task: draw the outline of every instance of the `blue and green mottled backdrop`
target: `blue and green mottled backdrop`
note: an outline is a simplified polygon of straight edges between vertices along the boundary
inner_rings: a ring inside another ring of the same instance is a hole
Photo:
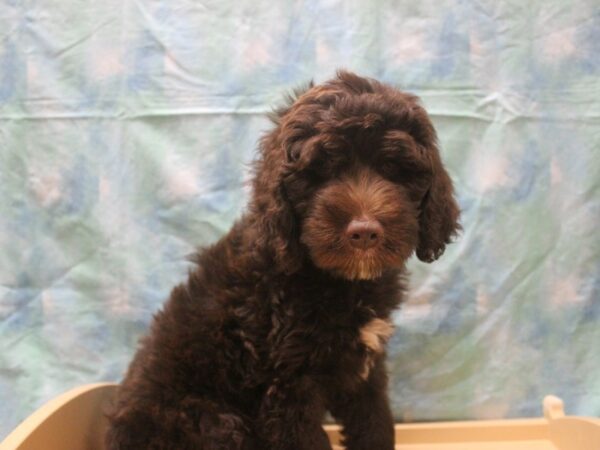
[[[600,5],[597,0],[552,0],[358,1],[108,0],[93,2],[70,0],[32,1],[0,0],[0,436],[52,396],[83,383],[120,378],[152,314],[187,271],[186,254],[222,235],[243,208],[247,195],[248,163],[252,160],[259,135],[270,126],[264,114],[291,88],[310,79],[325,80],[340,66],[398,85],[421,96],[438,129],[444,158],[455,183],[463,213],[464,234],[439,262],[430,266],[412,260],[410,302],[394,317],[398,328],[390,347],[391,392],[395,414],[402,421],[539,415],[541,398],[549,392],[563,397],[570,413],[600,416]]]

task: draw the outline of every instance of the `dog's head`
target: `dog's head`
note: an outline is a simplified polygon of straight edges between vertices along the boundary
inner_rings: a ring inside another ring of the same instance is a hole
[[[347,279],[375,279],[388,268],[401,267],[414,251],[421,260],[430,262],[438,258],[459,228],[458,219],[459,211],[453,196],[452,183],[440,160],[434,128],[417,98],[371,79],[365,79],[348,72],[339,72],[337,78],[318,86],[310,86],[290,99],[289,104],[274,114],[275,129],[261,141],[262,156],[257,164],[254,185],[254,208],[263,224],[263,237],[274,250],[277,263],[288,272],[297,269],[308,255],[316,267]]]

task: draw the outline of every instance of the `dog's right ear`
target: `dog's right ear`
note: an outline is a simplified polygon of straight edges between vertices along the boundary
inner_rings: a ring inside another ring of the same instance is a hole
[[[303,254],[300,243],[300,227],[285,187],[285,179],[289,171],[288,158],[279,138],[279,126],[274,131],[265,136],[261,141],[261,157],[256,163],[255,168],[254,189],[252,202],[254,213],[257,218],[260,234],[257,238],[257,246],[269,249],[272,253],[275,265],[274,269],[280,270],[288,275],[300,269],[303,259]]]
[[[299,269],[303,262],[305,255],[300,240],[300,225],[287,191],[286,182],[293,178],[293,172],[300,166],[301,151],[307,138],[314,132],[313,127],[316,113],[320,108],[313,95],[309,93],[314,85],[312,81],[307,84],[294,90],[286,99],[286,103],[271,114],[270,118],[275,125],[275,129],[263,137],[260,143],[260,157],[255,166],[254,195],[252,203],[260,224],[261,234],[258,242],[272,251],[277,268],[288,275]]]

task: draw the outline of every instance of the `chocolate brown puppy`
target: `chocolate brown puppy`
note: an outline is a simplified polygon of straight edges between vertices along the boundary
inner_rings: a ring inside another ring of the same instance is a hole
[[[387,399],[387,377],[384,364],[385,346],[393,331],[390,315],[403,299],[405,263],[413,253],[428,263],[438,258],[459,229],[459,213],[450,179],[441,162],[434,127],[416,97],[379,82],[342,71],[331,81],[296,92],[286,105],[273,114],[274,129],[263,137],[254,170],[253,193],[246,211],[222,240],[198,253],[188,280],[176,288],[154,320],[121,385],[112,411],[106,440],[109,450],[195,449],[200,450],[321,450],[332,449],[321,425],[326,410],[343,424],[344,443],[349,450],[393,450],[393,420]]]

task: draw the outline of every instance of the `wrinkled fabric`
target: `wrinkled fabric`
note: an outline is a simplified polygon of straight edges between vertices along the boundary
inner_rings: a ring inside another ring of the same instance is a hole
[[[397,420],[481,419],[540,415],[542,396],[552,393],[564,398],[569,414],[600,415],[600,152],[600,9],[596,0],[476,1],[280,1],[106,1],[87,3],[64,0],[24,2],[0,1],[0,437],[51,397],[82,383],[120,379],[152,316],[190,267],[185,256],[220,237],[244,208],[257,139],[270,126],[265,114],[291,89],[312,79],[323,82],[341,66],[393,84],[420,95],[438,130],[442,155],[455,184],[465,232],[432,266],[410,260],[410,288],[406,305],[394,316],[396,331],[389,348],[390,395]]]

